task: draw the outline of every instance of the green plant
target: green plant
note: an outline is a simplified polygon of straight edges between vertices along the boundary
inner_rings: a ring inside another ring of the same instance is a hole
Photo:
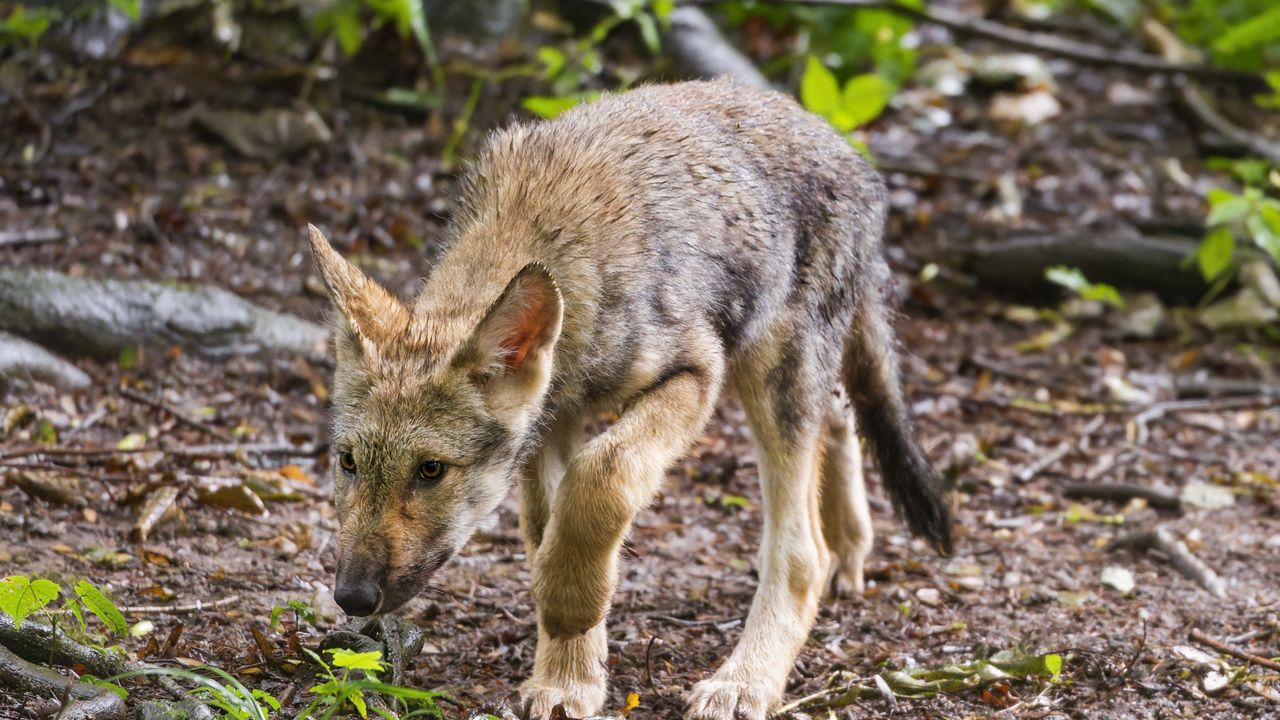
[[[24,42],[33,49],[54,21],[61,19],[62,14],[55,9],[40,7],[29,9],[20,4],[14,6],[9,15],[0,21],[0,48],[20,42]]]
[[[1225,66],[1245,70],[1257,70],[1280,62],[1280,6],[1276,6],[1273,0],[1186,0],[1174,3],[1169,0],[1159,0],[1156,5],[1157,15],[1172,18],[1174,27],[1183,39],[1201,47],[1207,47],[1214,61]]]
[[[53,581],[39,578],[33,580],[24,575],[11,575],[0,580],[0,610],[12,618],[16,627],[20,627],[26,618],[36,613],[44,613],[56,629],[59,619],[68,613],[77,619],[81,633],[88,633],[84,610],[88,610],[95,617],[114,635],[124,637],[128,632],[128,626],[121,612],[99,588],[86,580],[79,580],[65,599],[60,612],[47,610],[48,606],[63,594],[63,588]]]
[[[432,74],[432,80],[437,88],[444,86],[444,74],[438,59],[429,30],[422,0],[337,0],[330,3],[312,17],[313,30],[319,33],[332,33],[344,53],[349,56],[358,52],[363,42],[366,28],[372,29],[390,22],[401,37],[413,37],[423,52]]]
[[[527,110],[543,118],[551,118],[579,104],[593,101],[600,96],[601,91],[588,89],[604,71],[600,47],[614,29],[627,22],[635,23],[648,50],[655,55],[661,51],[659,29],[667,27],[670,14],[674,8],[674,0],[610,0],[609,5],[614,12],[600,21],[582,37],[571,39],[560,46],[544,45],[537,50],[536,56],[540,69],[537,75],[551,86],[552,94],[526,97],[521,104]],[[623,77],[620,89],[624,90],[630,85],[631,79]]]
[[[764,22],[779,36],[791,39],[792,52],[765,66],[766,71],[793,76],[802,72],[809,55],[819,57],[840,79],[873,70],[895,87],[901,86],[915,73],[917,53],[911,40],[914,22],[900,14],[872,8],[827,7],[765,3],[748,0],[738,0],[717,5],[728,24],[738,26],[751,22]],[[903,4],[916,8],[924,6],[922,0],[902,0]]]
[[[1045,275],[1046,279],[1075,293],[1084,299],[1100,301],[1117,308],[1124,308],[1124,302],[1122,297],[1114,286],[1108,284],[1090,282],[1080,270],[1063,266],[1055,266],[1045,269]]]
[[[309,650],[305,651],[327,676],[328,680],[309,689],[316,698],[297,716],[298,720],[305,720],[317,712],[322,720],[331,718],[348,702],[362,718],[367,718],[370,710],[383,719],[423,717],[438,718],[444,717],[435,702],[442,694],[380,682],[376,675],[384,670],[380,651],[358,652],[341,649],[330,649],[331,662],[327,662],[317,654]],[[372,693],[396,700],[403,704],[408,712],[399,715],[376,706],[370,708],[364,693]],[[341,670],[341,675],[335,674],[334,668]]]
[[[1206,194],[1210,209],[1206,221],[1208,231],[1195,252],[1194,259],[1205,280],[1212,283],[1230,277],[1226,272],[1234,266],[1238,241],[1244,239],[1268,253],[1275,262],[1280,263],[1280,200],[1266,195],[1262,187],[1247,183],[1239,194],[1220,188],[1212,189]],[[1271,182],[1280,188],[1280,173],[1273,170],[1270,174]]]
[[[886,107],[893,91],[891,85],[879,75],[865,74],[855,76],[846,81],[842,89],[835,75],[817,57],[809,56],[800,87],[800,100],[807,109],[825,118],[841,133],[848,133],[878,117]]]
[[[164,667],[149,667],[117,675],[107,679],[108,684],[137,677],[151,677],[158,676],[187,681],[197,685],[191,693],[200,700],[221,710],[225,717],[235,720],[267,720],[270,711],[280,711],[280,702],[273,696],[261,690],[250,690],[231,674],[220,668],[206,665],[194,670]]]

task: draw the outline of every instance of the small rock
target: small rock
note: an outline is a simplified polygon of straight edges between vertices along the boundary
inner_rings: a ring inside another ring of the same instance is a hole
[[[1271,323],[1280,318],[1280,310],[1273,306],[1251,286],[1227,298],[1214,303],[1202,310],[1198,315],[1199,322],[1214,331],[1236,328],[1254,327]]]
[[[1126,595],[1132,592],[1136,586],[1132,572],[1127,569],[1117,566],[1105,566],[1101,572],[1100,581],[1104,586],[1110,587]]]
[[[1241,268],[1238,276],[1241,283],[1255,292],[1262,299],[1273,307],[1280,307],[1280,280],[1270,264],[1265,261],[1256,259],[1245,263]]]
[[[989,118],[998,122],[1031,126],[1039,124],[1060,114],[1062,109],[1060,104],[1053,94],[1045,90],[1039,90],[1018,95],[1006,94],[996,94],[988,111]]]
[[[936,607],[942,603],[942,599],[938,589],[927,587],[918,590],[915,595],[918,600],[922,603],[929,606]]]
[[[988,85],[1004,85],[1017,81],[1024,89],[1053,89],[1055,85],[1052,71],[1039,56],[1028,53],[1006,53],[986,56],[977,60],[973,69],[973,75],[975,79]]]
[[[1180,498],[1183,504],[1207,510],[1214,510],[1229,507],[1234,504],[1234,496],[1230,489],[1223,487],[1202,482],[1196,481],[1187,484],[1180,493]]]
[[[1125,309],[1113,315],[1113,323],[1125,336],[1146,339],[1155,338],[1166,320],[1166,313],[1164,305],[1154,293],[1144,292],[1133,296],[1126,301]]]
[[[1229,686],[1230,682],[1229,678],[1223,673],[1216,671],[1211,671],[1204,676],[1202,683],[1202,687],[1205,693],[1209,695],[1215,695],[1223,691]]]

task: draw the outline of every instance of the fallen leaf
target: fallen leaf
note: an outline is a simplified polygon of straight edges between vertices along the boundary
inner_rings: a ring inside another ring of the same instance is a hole
[[[1132,572],[1127,569],[1117,566],[1107,566],[1102,569],[1100,580],[1101,584],[1112,588],[1126,595],[1132,592],[1136,586]]]

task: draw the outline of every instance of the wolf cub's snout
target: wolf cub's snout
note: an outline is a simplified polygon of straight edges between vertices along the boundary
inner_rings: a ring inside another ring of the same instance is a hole
[[[390,612],[416,595],[515,483],[521,484],[521,526],[531,562],[539,631],[533,673],[521,690],[532,717],[543,718],[559,703],[573,716],[594,714],[605,701],[606,618],[615,586],[620,547],[636,513],[654,498],[670,465],[702,431],[722,390],[731,386],[740,396],[757,442],[765,513],[757,597],[737,646],[714,675],[693,688],[688,716],[701,719],[762,718],[781,699],[788,674],[828,587],[838,594],[860,592],[872,534],[855,425],[867,439],[890,495],[910,526],[945,552],[951,545],[951,519],[934,472],[916,440],[901,386],[892,317],[883,295],[891,280],[880,247],[886,196],[880,179],[841,137],[786,96],[718,82],[646,87],[573,109],[553,121],[495,132],[473,166],[445,253],[415,300],[403,304],[346,261],[312,228],[315,259],[334,303],[337,367],[332,394],[339,560],[336,600],[351,615]],[[617,411],[617,422],[591,438],[585,420],[605,409]]]

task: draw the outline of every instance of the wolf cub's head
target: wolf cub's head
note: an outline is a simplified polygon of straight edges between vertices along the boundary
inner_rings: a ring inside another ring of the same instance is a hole
[[[339,530],[336,601],[350,615],[369,615],[394,610],[426,587],[433,573],[468,540],[481,518],[493,512],[519,469],[522,451],[532,433],[551,379],[553,349],[560,333],[564,305],[556,285],[542,265],[531,265],[518,273],[483,316],[471,319],[462,307],[415,313],[335,252],[318,229],[309,228],[316,263],[336,310],[337,369],[333,388],[332,449]]]

